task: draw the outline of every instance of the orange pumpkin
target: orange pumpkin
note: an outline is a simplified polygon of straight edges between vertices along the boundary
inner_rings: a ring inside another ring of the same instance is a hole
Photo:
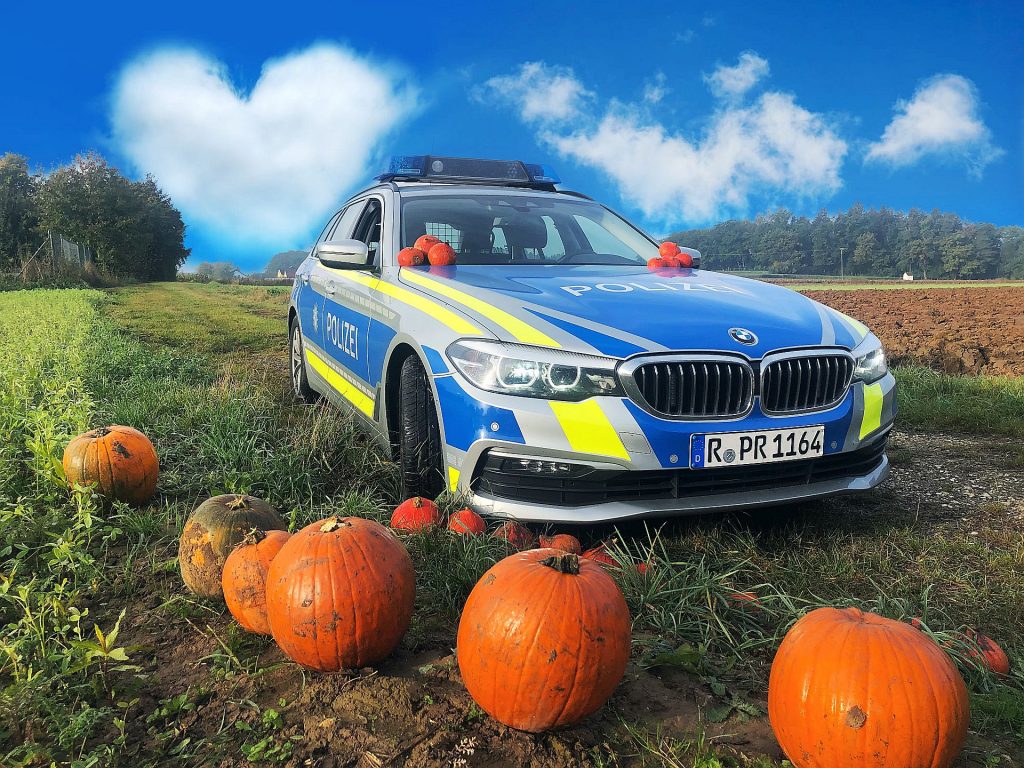
[[[432,528],[440,524],[442,520],[441,514],[434,502],[429,499],[417,496],[402,502],[393,512],[390,523],[391,527],[400,530],[412,532]]]
[[[482,517],[471,509],[465,508],[450,516],[447,530],[464,535],[480,535],[486,532],[486,524]]]
[[[609,554],[604,544],[601,544],[581,554],[583,558],[592,560],[604,566],[616,569],[620,567],[618,562]]]
[[[582,548],[578,539],[570,534],[558,534],[551,536],[539,536],[539,545],[543,548],[551,548],[579,555],[582,553]]]
[[[243,628],[250,632],[269,635],[270,629],[266,603],[266,581],[270,564],[291,535],[285,531],[253,529],[229,555],[225,563],[222,575],[222,584],[225,603],[232,615]]]
[[[457,659],[464,684],[476,703],[496,720],[519,730],[538,732],[580,721],[604,705],[623,676],[630,653],[630,617],[624,598],[612,578],[597,564],[555,549],[537,549],[511,555],[493,566],[474,587],[463,610],[457,637]]]
[[[428,253],[431,247],[441,242],[440,239],[435,236],[427,234],[424,234],[416,240],[413,247],[424,253]]]
[[[505,539],[512,547],[519,550],[531,548],[534,544],[535,539],[533,533],[523,525],[513,521],[509,521],[498,527],[492,534],[495,538]]]
[[[677,257],[680,253],[680,248],[675,242],[669,241],[662,242],[659,247],[659,254],[662,258]]]
[[[874,768],[950,767],[963,746],[969,721],[968,690],[954,665],[940,647],[912,626],[853,608],[819,608],[800,619],[787,633],[774,659],[769,679],[768,706],[771,725],[785,754],[797,768],[828,768],[832,766],[870,766]]]
[[[399,266],[406,267],[418,266],[423,265],[426,261],[426,254],[417,248],[405,248],[400,250],[397,255],[397,259]]]
[[[450,266],[456,264],[456,252],[446,243],[440,242],[431,246],[427,253],[427,257],[430,264],[434,266]]]
[[[139,506],[150,500],[155,492],[159,471],[159,461],[153,445],[143,433],[130,427],[114,425],[93,430],[76,437],[66,447],[63,457],[64,474],[70,485],[93,486],[103,496]]]
[[[968,630],[964,637],[969,646],[968,655],[982,666],[997,675],[1004,676],[1009,674],[1010,668],[1009,659],[1007,655],[997,643],[989,637],[973,630]]]
[[[685,268],[693,268],[693,259],[690,253],[682,252],[677,256],[678,266]]]
[[[328,672],[364,667],[381,661],[393,651],[409,627],[415,593],[415,576],[410,556],[400,540],[384,526],[365,518],[331,518],[307,526],[289,538],[269,567],[266,596],[271,633],[285,655],[307,668]]]
[[[210,498],[197,507],[186,523],[179,543],[179,565],[184,583],[193,593],[212,598],[223,598],[222,573],[224,564],[234,548],[252,529],[269,530],[286,530],[287,524],[270,504],[258,498],[246,495],[226,494]]]
[[[665,260],[660,257],[656,257],[648,260],[647,265],[649,270],[654,271],[665,268],[667,266]]]

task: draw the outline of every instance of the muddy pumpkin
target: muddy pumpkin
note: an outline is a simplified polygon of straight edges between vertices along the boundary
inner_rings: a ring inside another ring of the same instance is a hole
[[[623,677],[630,652],[630,617],[623,595],[611,577],[598,564],[556,549],[537,549],[510,555],[491,568],[474,587],[463,610],[457,637],[457,658],[463,682],[476,703],[493,718],[516,729],[538,732],[579,722],[602,707]]]
[[[252,529],[227,557],[222,574],[222,586],[225,603],[235,620],[247,631],[260,634],[270,635],[270,628],[266,603],[266,582],[270,564],[290,537],[287,531]]]
[[[1010,668],[1009,658],[1003,649],[991,638],[974,630],[969,630],[963,634],[969,649],[967,655],[984,668],[999,676],[1005,676],[1009,674]]]
[[[267,585],[267,601],[271,632],[282,651],[291,659],[308,668],[324,672],[366,667],[382,660],[394,650],[409,627],[415,594],[415,576],[410,555],[394,533],[372,520],[335,517],[309,525],[291,537],[271,563]]]
[[[431,246],[427,253],[427,257],[430,264],[434,266],[451,266],[456,264],[457,258],[456,252],[446,243],[440,242]]]
[[[197,507],[186,523],[179,544],[179,564],[183,581],[191,591],[205,597],[222,598],[222,570],[230,553],[252,529],[271,530],[285,530],[287,525],[274,508],[263,500],[248,495],[226,494],[210,498]]]
[[[779,743],[789,760],[798,768],[824,768],[832,766],[912,767],[949,768],[961,751],[969,722],[968,694],[960,674],[945,652],[923,633],[906,624],[853,608],[819,608],[800,619],[787,633],[771,666],[768,700],[770,722]]]
[[[138,506],[150,500],[155,492],[159,471],[158,457],[150,440],[141,432],[131,427],[115,425],[92,430],[76,437],[66,447],[63,457],[63,467],[66,478],[71,485],[90,486],[107,498],[123,501]]]
[[[415,242],[413,247],[424,253],[428,253],[431,247],[441,242],[440,239],[435,236],[427,234],[419,236]]]

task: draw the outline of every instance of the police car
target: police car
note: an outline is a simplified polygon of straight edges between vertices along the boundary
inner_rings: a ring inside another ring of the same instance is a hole
[[[307,402],[323,396],[363,421],[400,464],[404,494],[434,497],[446,488],[465,495],[479,513],[528,521],[592,522],[762,506],[868,489],[879,484],[889,471],[885,448],[896,410],[894,384],[879,340],[859,321],[783,287],[700,269],[700,253],[686,248],[693,268],[648,267],[660,245],[628,221],[583,194],[565,190],[549,167],[520,162],[418,156],[395,158],[376,184],[354,196],[332,217],[296,275],[289,310],[291,369],[295,393]],[[426,234],[450,244],[455,264],[399,267],[396,254]]]

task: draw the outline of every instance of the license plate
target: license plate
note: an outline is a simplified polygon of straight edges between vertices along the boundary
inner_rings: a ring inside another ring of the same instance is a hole
[[[690,468],[704,468],[740,466],[779,462],[823,456],[824,425],[816,425],[807,427],[746,432],[695,434],[691,439]]]

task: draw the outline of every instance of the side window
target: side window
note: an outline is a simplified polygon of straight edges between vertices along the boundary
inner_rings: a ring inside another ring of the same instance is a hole
[[[335,241],[349,239],[353,239],[352,232],[357,218],[364,206],[364,202],[360,201],[352,204],[345,208],[334,227],[329,233],[326,239],[328,241]]]
[[[351,238],[366,243],[368,250],[368,258],[367,263],[371,265],[376,263],[381,240],[382,226],[382,207],[380,201],[375,199],[370,199],[356,225]]]
[[[321,233],[316,242],[319,243],[327,241],[337,225],[338,221],[344,212],[337,212],[330,220]]]

